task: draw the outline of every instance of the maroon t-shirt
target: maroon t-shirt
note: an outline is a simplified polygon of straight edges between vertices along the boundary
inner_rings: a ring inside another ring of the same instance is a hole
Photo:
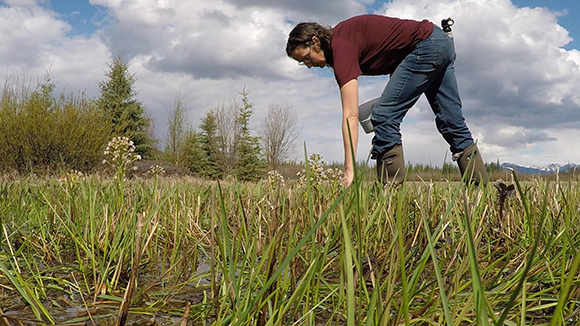
[[[340,88],[349,81],[361,75],[384,75],[392,73],[404,58],[410,53],[419,42],[428,38],[432,34],[434,24],[426,20],[421,21],[407,20],[376,15],[363,15],[353,17],[337,24],[332,30],[332,40],[331,44],[334,61],[334,73]]]

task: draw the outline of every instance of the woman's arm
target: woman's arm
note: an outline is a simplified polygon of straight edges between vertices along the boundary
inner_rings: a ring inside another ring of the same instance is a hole
[[[358,82],[356,78],[348,82],[340,88],[343,115],[342,120],[342,130],[345,158],[345,180],[343,184],[347,186],[351,184],[354,178],[354,165],[356,160],[356,156],[358,140]],[[351,153],[351,146],[355,156],[354,158]],[[349,134],[349,127],[350,129],[350,137]]]

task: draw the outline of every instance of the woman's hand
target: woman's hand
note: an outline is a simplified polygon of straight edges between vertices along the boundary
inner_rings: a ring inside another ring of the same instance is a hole
[[[341,182],[343,186],[347,187],[353,182],[354,178],[354,171],[349,169],[345,169],[343,180]]]

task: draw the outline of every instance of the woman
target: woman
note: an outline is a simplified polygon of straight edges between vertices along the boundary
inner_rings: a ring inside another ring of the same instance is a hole
[[[454,72],[455,51],[452,39],[438,27],[426,20],[420,21],[408,20],[376,15],[361,15],[345,20],[332,28],[311,22],[298,24],[289,34],[286,50],[289,56],[309,68],[330,66],[333,70],[340,90],[343,112],[342,129],[345,157],[345,185],[350,185],[354,176],[354,158],[351,154],[351,145],[356,154],[358,138],[358,75],[391,75],[381,96],[373,106],[371,120],[375,134],[373,140],[372,158],[377,160],[377,172],[379,179],[385,183],[391,182],[400,183],[404,180],[404,163],[400,125],[407,111],[414,105],[421,95],[425,94],[436,117],[437,128],[449,145],[454,158],[458,163],[462,174],[468,182],[487,182],[487,176],[483,162],[461,112],[461,104]]]

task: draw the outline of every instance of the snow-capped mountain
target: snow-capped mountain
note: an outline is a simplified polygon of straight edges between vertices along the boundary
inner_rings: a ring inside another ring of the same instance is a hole
[[[580,169],[580,165],[575,164],[573,163],[569,163],[564,165],[556,164],[550,164],[542,167],[530,166],[524,166],[506,162],[501,164],[501,169],[514,169],[516,172],[524,174],[549,174],[562,173],[569,170],[574,169]]]

